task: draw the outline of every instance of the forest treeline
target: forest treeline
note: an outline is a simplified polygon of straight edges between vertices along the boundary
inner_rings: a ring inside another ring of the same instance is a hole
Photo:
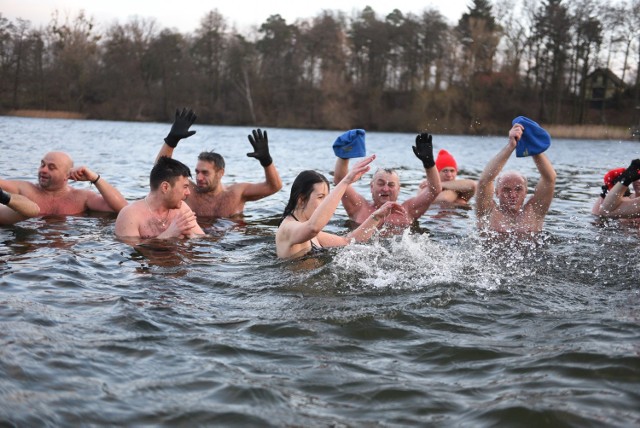
[[[456,23],[449,23],[437,9],[426,9],[419,15],[396,10],[382,17],[369,7],[348,16],[343,12],[326,10],[314,17],[289,23],[279,15],[272,15],[247,34],[239,33],[216,9],[206,13],[193,33],[183,34],[172,28],[160,28],[154,19],[134,17],[101,30],[82,10],[74,17],[62,17],[55,10],[49,25],[35,29],[28,20],[16,19],[15,23],[0,15],[0,112],[19,109],[62,110],[77,112],[96,119],[170,121],[177,106],[188,106],[198,111],[198,123],[305,128],[344,129],[359,127],[370,130],[447,132],[477,134],[504,133],[514,116],[525,115],[547,124],[602,124],[632,127],[639,122],[640,0],[611,2],[604,0],[473,1]],[[585,85],[586,79],[595,69],[611,69],[625,84],[611,100],[594,107]]]

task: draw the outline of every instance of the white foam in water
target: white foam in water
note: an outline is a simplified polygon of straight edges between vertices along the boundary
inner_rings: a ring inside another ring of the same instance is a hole
[[[487,290],[496,289],[506,277],[495,264],[489,263],[485,252],[475,246],[444,244],[434,241],[427,234],[413,234],[406,230],[403,234],[392,238],[376,240],[366,244],[352,244],[339,251],[334,259],[335,269],[356,277],[360,287],[376,289],[384,288],[407,289],[414,289],[436,284],[455,284],[476,287]]]

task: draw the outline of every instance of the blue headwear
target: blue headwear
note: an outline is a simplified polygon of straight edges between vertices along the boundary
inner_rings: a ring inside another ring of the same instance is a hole
[[[366,156],[365,137],[365,129],[353,129],[344,133],[337,138],[333,145],[333,149],[336,156],[344,159],[362,157]]]
[[[541,127],[538,123],[524,116],[519,116],[512,120],[512,125],[519,124],[523,126],[524,130],[521,137],[516,146],[516,157],[525,157],[539,154],[548,149],[551,143],[551,138],[548,132]]]

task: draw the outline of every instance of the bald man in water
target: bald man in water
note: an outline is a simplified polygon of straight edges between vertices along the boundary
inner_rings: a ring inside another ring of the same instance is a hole
[[[556,177],[556,173],[546,155],[542,153],[532,156],[541,177],[531,198],[525,203],[527,192],[527,180],[521,173],[514,171],[505,172],[498,177],[515,148],[524,131],[524,127],[516,123],[510,130],[508,143],[486,166],[479,179],[476,206],[476,213],[479,228],[496,232],[512,233],[516,234],[538,232],[542,230],[543,223],[553,198]],[[494,181],[498,176],[495,188],[495,194],[498,200],[498,204],[493,200],[494,188]]]
[[[99,174],[84,166],[74,168],[72,158],[64,152],[49,152],[42,158],[38,172],[38,184],[20,180],[0,180],[0,188],[12,195],[11,199],[20,195],[35,203],[39,208],[38,215],[78,215],[88,211],[119,212],[127,203],[124,197]],[[96,187],[99,193],[86,189],[77,189],[70,186],[68,182],[69,179],[76,181],[87,181]]]

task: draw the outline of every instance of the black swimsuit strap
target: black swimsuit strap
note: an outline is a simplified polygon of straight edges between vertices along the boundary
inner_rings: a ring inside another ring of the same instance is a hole
[[[323,247],[314,243],[313,240],[310,240],[312,249],[317,250],[322,249]],[[293,213],[289,215],[295,220],[299,222],[299,221],[295,216]]]

